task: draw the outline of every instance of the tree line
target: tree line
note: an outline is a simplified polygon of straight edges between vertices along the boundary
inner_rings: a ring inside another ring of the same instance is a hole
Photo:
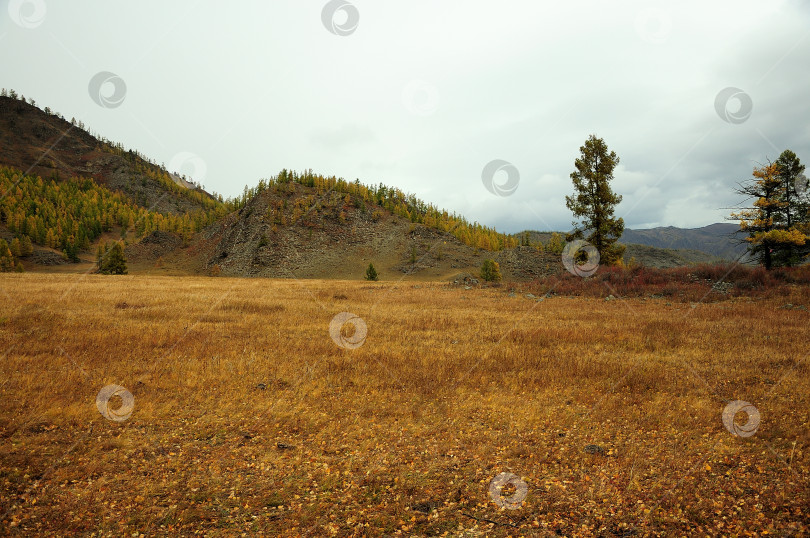
[[[377,219],[383,209],[414,223],[419,223],[431,228],[449,233],[468,246],[485,250],[494,251],[518,246],[518,239],[476,222],[471,222],[454,212],[449,213],[419,199],[413,194],[407,194],[400,190],[381,183],[376,186],[368,186],[357,180],[353,182],[333,176],[329,177],[314,173],[311,169],[301,172],[290,171],[283,169],[279,174],[268,179],[262,179],[255,188],[245,187],[242,196],[232,202],[233,207],[238,209],[243,207],[254,197],[269,189],[283,194],[288,184],[297,184],[314,189],[315,194],[308,199],[314,204],[328,192],[345,194],[345,204],[361,211],[368,211]],[[276,224],[287,224],[283,214],[276,213],[273,218],[277,218]],[[299,214],[306,212],[308,207],[299,208]]]
[[[79,252],[87,249],[103,233],[120,226],[123,238],[131,231],[137,239],[158,230],[178,233],[186,239],[227,212],[221,207],[185,213],[181,215],[165,214],[148,210],[135,204],[124,194],[113,192],[90,179],[77,177],[59,181],[24,174],[16,169],[0,165],[0,220],[16,238],[7,246],[11,253],[10,264],[16,268],[18,258],[32,254],[32,244],[50,247],[62,251],[67,259],[77,262]],[[0,243],[0,256],[6,252]],[[14,251],[19,242],[19,255]]]

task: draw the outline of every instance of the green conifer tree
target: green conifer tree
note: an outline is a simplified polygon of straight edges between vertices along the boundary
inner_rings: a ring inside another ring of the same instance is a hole
[[[378,279],[378,275],[376,270],[371,262],[366,270],[365,277],[365,279],[369,281],[377,281]]]
[[[127,266],[122,244],[121,242],[115,242],[109,250],[107,250],[102,258],[99,271],[101,274],[116,275],[123,275],[128,273]]]

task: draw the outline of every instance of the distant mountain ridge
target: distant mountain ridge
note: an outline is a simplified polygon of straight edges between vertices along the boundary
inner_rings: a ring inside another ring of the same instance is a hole
[[[742,237],[739,233],[739,225],[731,223],[715,223],[703,227],[685,229],[671,226],[646,229],[626,229],[620,240],[624,244],[636,244],[668,249],[684,249],[703,252],[715,257],[726,260],[735,260],[744,254],[747,246],[738,242]]]
[[[669,267],[699,263],[716,263],[724,261],[733,261],[743,256],[742,261],[748,259],[745,255],[746,245],[740,243],[739,225],[731,223],[716,223],[698,228],[679,228],[671,226],[646,229],[626,229],[619,242],[628,246],[623,259],[627,262],[632,258],[645,265],[659,267]],[[542,243],[547,244],[553,232],[528,231],[531,244]],[[527,232],[522,232],[514,236],[522,239]],[[566,232],[557,232],[564,236]]]

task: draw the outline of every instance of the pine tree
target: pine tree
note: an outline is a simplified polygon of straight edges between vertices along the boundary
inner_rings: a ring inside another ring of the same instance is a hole
[[[64,242],[64,246],[63,251],[66,258],[70,261],[77,264],[80,260],[78,256],[78,249],[75,243],[75,240],[71,237]]]
[[[561,233],[556,232],[552,232],[551,236],[546,244],[545,249],[547,252],[558,255],[562,253],[565,247],[565,242],[564,238]]]
[[[18,237],[14,237],[10,245],[10,250],[14,257],[21,257],[22,253],[21,243]]]
[[[581,223],[573,222],[575,230],[566,240],[582,239],[585,231],[589,232],[586,240],[596,248],[603,263],[610,265],[616,264],[622,257],[625,247],[617,242],[624,230],[624,219],[614,217],[615,206],[622,201],[622,196],[614,193],[609,184],[614,179],[613,173],[620,160],[614,151],[608,152],[608,148],[603,139],[591,135],[580,149],[581,156],[575,160],[575,171],[570,174],[575,190],[574,196],[566,196],[566,205],[573,213],[575,217],[583,219]]]
[[[31,239],[28,235],[23,235],[21,242],[21,257],[25,257],[29,256],[33,254],[33,245]]]
[[[378,279],[378,275],[376,270],[371,262],[366,270],[365,277],[365,279],[369,281],[377,281]]]
[[[115,242],[109,250],[107,250],[102,258],[99,271],[101,274],[114,275],[123,275],[128,273],[123,247],[121,242]]]
[[[5,239],[0,238],[0,272],[6,272],[11,271],[15,268],[14,258],[8,244]]]
[[[101,270],[102,262],[104,258],[105,253],[108,249],[107,250],[106,242],[103,246],[100,242],[96,252],[96,264],[99,271]]]
[[[53,229],[49,228],[47,231],[45,242],[46,245],[51,248],[56,248],[56,243],[57,241]]]

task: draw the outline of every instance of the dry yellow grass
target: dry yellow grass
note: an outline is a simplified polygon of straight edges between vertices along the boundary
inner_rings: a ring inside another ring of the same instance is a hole
[[[808,311],[779,309],[784,303],[807,304],[810,295],[800,287],[781,299],[739,299],[700,305],[558,297],[539,301],[506,295],[504,288],[466,290],[442,284],[384,283],[126,276],[121,277],[15,274],[0,278],[0,534],[175,535],[452,536],[551,535],[602,536],[808,532],[810,389],[806,332]],[[721,414],[729,400],[746,400],[757,407],[763,420],[753,437],[735,437],[722,425]],[[330,319],[344,310],[363,318],[369,328],[364,344],[353,350],[339,348],[329,335]],[[96,407],[96,394],[110,383],[125,387],[134,397],[134,412],[123,422],[105,419]],[[517,510],[499,509],[488,493],[491,480],[502,471],[516,474],[529,489]],[[587,445],[599,445],[604,453],[588,453]]]

